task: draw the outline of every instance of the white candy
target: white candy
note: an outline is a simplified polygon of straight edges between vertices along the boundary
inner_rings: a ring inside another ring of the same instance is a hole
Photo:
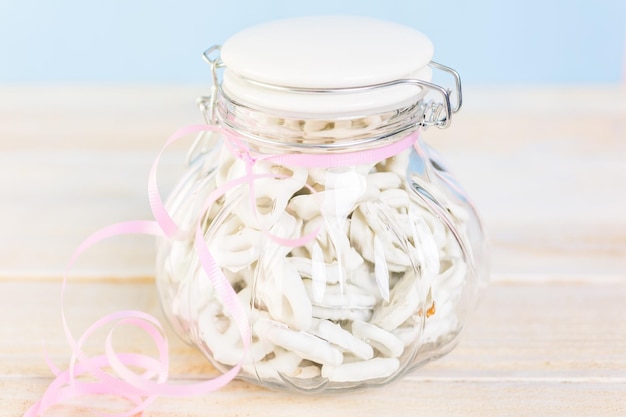
[[[377,166],[379,169],[379,171],[384,171],[391,172],[397,175],[401,178],[405,178],[407,173],[407,168],[409,161],[409,152],[402,152],[392,157],[380,162]]]
[[[287,350],[295,353],[302,358],[321,364],[326,364],[336,366],[343,362],[343,355],[340,350],[331,346],[328,342],[324,340],[305,332],[292,330],[280,323],[273,321],[261,319],[256,322],[254,326],[255,332],[275,344]]]
[[[325,179],[325,188],[324,197],[320,210],[323,215],[327,220],[331,219],[335,219],[340,222],[344,222],[348,215],[353,212],[357,204],[365,193],[367,189],[367,183],[366,176],[359,173],[355,168],[346,167],[344,168],[337,168],[327,171]]]
[[[410,259],[405,252],[397,246],[398,242],[398,235],[389,229],[388,225],[380,220],[375,213],[377,210],[369,206],[369,203],[364,203],[357,208],[352,214],[349,233],[350,240],[356,249],[361,253],[362,257],[373,264],[376,264],[377,258],[374,248],[376,247],[374,242],[376,235],[381,242],[384,242],[383,249],[387,269],[392,272],[403,272],[412,267]]]
[[[325,181],[327,170],[323,168],[317,168],[313,167],[308,169],[310,181],[314,184],[316,184],[325,185]],[[319,204],[318,207],[319,209]]]
[[[400,189],[402,186],[402,178],[396,174],[391,172],[375,172],[368,175],[368,183],[376,187],[380,190],[395,189]]]
[[[385,256],[389,270],[393,272],[401,272],[405,271],[412,266],[412,261],[403,248],[407,246],[406,237],[406,231],[401,230],[393,223],[397,223],[398,214],[385,205],[379,204],[364,203],[360,205],[353,215],[360,211],[361,213],[360,219],[361,223],[356,224],[362,227],[368,227],[372,232],[372,247],[374,247],[373,237],[377,236],[381,241],[385,242],[384,249]],[[376,257],[373,250],[368,250],[364,257],[371,262],[376,263]]]
[[[374,275],[378,289],[383,300],[389,301],[389,268],[382,244],[378,236],[374,236]]]
[[[319,203],[323,197],[318,195],[319,193],[315,194],[304,194],[293,197],[289,202],[287,208],[290,214],[297,216],[306,221],[310,220],[320,214]]]
[[[398,281],[390,293],[390,298],[388,303],[381,304],[379,308],[375,309],[371,322],[384,329],[390,331],[398,327],[413,315],[418,313],[422,301],[417,288],[417,282],[412,272],[408,272],[400,281]]]
[[[338,366],[323,365],[322,370],[322,376],[334,382],[355,382],[388,377],[392,375],[398,370],[400,363],[398,359],[394,358],[374,358],[370,360],[346,363]]]
[[[410,200],[409,196],[404,189],[396,188],[391,188],[385,190],[380,193],[380,200],[387,204],[391,207],[397,209],[403,209],[404,211],[408,210]]]
[[[448,252],[451,248],[445,247],[448,243],[447,235],[445,225],[438,219],[429,212],[422,209],[419,205],[413,204],[411,206],[412,212],[416,213],[420,213],[420,218],[427,224],[431,231],[433,238],[436,243],[438,250]]]
[[[364,258],[371,262],[374,260],[373,244],[374,238],[374,234],[361,210],[355,210],[352,214],[350,221],[349,237],[352,244]]]
[[[279,378],[279,374],[284,374],[290,376],[300,373],[298,366],[303,359],[295,353],[276,347],[272,352],[273,356],[272,358],[264,361],[260,360],[251,361],[244,364],[243,369],[246,372],[257,377],[262,380],[269,379]]]
[[[294,249],[291,246],[282,244],[280,240],[285,240],[294,239],[299,237],[302,229],[302,221],[298,219],[286,212],[281,215],[280,219],[272,228],[265,232],[260,247],[261,253],[259,261],[255,264],[251,264],[251,267],[257,270],[263,269],[265,274],[271,274],[270,270],[278,264],[285,263],[286,256]]]
[[[398,338],[391,333],[381,328],[369,323],[363,321],[355,320],[352,325],[352,333],[357,337],[374,347],[384,355],[390,357],[398,357],[404,352],[404,343]]]
[[[194,252],[188,241],[173,241],[171,244],[171,255],[166,259],[164,267],[168,275],[171,282],[180,282],[188,273],[193,258],[192,255]]]
[[[198,323],[199,335],[209,348],[214,359],[219,362],[228,365],[235,365],[244,360],[241,338],[237,327],[232,324],[229,318],[222,315],[222,307],[216,300],[208,306],[200,311],[198,317]],[[251,352],[255,352],[252,347]],[[264,353],[261,357],[265,356]]]
[[[409,346],[417,341],[421,330],[421,323],[415,323],[412,325],[408,325],[396,328],[392,332],[392,334],[402,341],[405,347]]]
[[[314,262],[311,258],[293,256],[285,259],[295,267],[302,277],[313,278]],[[317,266],[323,267],[324,272],[317,275],[323,275],[327,284],[335,284],[339,282],[340,275],[339,266],[336,261],[330,264],[326,263]]]
[[[258,290],[257,295],[260,301],[265,307],[273,319],[286,324],[292,328],[298,330],[306,330],[311,327],[313,314],[311,301],[308,295],[303,282],[300,276],[294,266],[287,262],[283,262],[266,267],[262,276],[262,282],[257,283]]]
[[[312,299],[316,302],[320,302],[323,300],[326,289],[327,279],[326,275],[327,272],[324,260],[324,255],[321,248],[317,242],[314,242],[312,247],[311,256],[311,272],[310,276],[312,280],[310,295],[312,292]],[[337,282],[343,281],[341,271],[338,267],[337,270]]]
[[[318,377],[321,375],[321,371],[319,367],[312,365],[302,367],[298,367],[294,373],[290,376],[295,378],[306,379],[313,379]]]
[[[261,236],[260,232],[242,225],[241,228],[232,234],[219,236],[211,241],[209,248],[218,266],[225,268],[231,271],[236,272],[247,267],[258,260],[259,256],[259,243]]]
[[[438,274],[440,267],[440,259],[435,238],[430,229],[423,218],[416,213],[411,213],[411,217],[406,216],[402,216],[402,223],[411,233],[413,243],[412,252],[419,264],[422,274],[422,279],[421,286],[429,289],[436,274]]]
[[[303,127],[303,131],[308,133],[309,132],[323,131],[327,130],[332,127],[331,123],[325,120],[306,120]]]
[[[360,309],[371,310],[376,304],[377,300],[375,296],[366,293],[360,288],[354,285],[348,283],[342,286],[338,285],[326,285],[323,297],[319,300],[312,300],[313,305],[322,307],[338,309]],[[308,294],[313,298],[313,283],[309,280],[303,280],[304,286]]]
[[[242,199],[243,203],[237,204],[233,207],[233,212],[241,218],[246,225],[254,226],[265,231],[273,226],[281,217],[293,195],[303,187],[306,182],[307,174],[306,168],[292,167],[288,168],[261,161],[254,165],[254,173],[271,173],[278,177],[258,178],[254,179],[252,183],[254,195],[254,204],[250,203],[251,190],[248,184],[244,185]]]
[[[359,320],[368,321],[372,316],[372,310],[366,309],[335,308],[329,308],[313,305],[312,312],[314,318],[326,319],[335,321],[350,320],[348,321]]]
[[[433,297],[440,302],[445,302],[450,295],[451,294],[458,291],[463,288],[462,284],[467,272],[467,265],[461,258],[442,258],[442,266],[445,268],[436,279],[438,281],[438,285],[433,287]]]
[[[237,158],[227,147],[223,147],[219,159],[219,163],[216,171],[215,180],[218,187],[222,185],[245,175],[246,169],[245,162],[242,160]]]
[[[315,320],[310,332],[311,333],[341,348],[346,352],[352,353],[359,358],[365,360],[370,359],[374,356],[374,352],[371,346],[356,337],[348,331],[344,329],[340,326],[327,320]]]

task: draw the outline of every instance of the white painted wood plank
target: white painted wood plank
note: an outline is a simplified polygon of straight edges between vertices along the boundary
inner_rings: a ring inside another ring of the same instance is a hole
[[[402,416],[457,417],[526,417],[530,416],[561,417],[578,416],[601,417],[622,417],[626,411],[626,385],[613,383],[509,382],[453,382],[432,381],[420,383],[403,382],[375,390],[328,396],[307,396],[267,391],[238,382],[216,393],[194,398],[159,398],[145,415],[149,417],[265,417],[322,416],[335,417],[356,416],[375,417],[396,415]],[[0,390],[4,396],[0,401],[0,416],[13,417],[24,412],[31,403],[37,399],[44,387],[44,381],[33,379],[28,381],[0,380]],[[113,399],[92,399],[89,407],[77,405],[67,405],[50,410],[46,417],[89,416],[99,416],[98,412],[123,411],[123,406],[129,406]]]

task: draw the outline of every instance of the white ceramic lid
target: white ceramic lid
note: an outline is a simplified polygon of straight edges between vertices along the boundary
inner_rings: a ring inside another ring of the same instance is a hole
[[[433,45],[427,37],[414,29],[399,24],[366,17],[320,16],[280,20],[249,28],[234,35],[225,42],[221,50],[221,58],[226,68],[222,87],[229,97],[246,105],[293,113],[349,113],[400,107],[408,102],[417,100],[421,94],[420,89],[414,86],[402,85],[364,92],[336,94],[305,94],[273,90],[251,84],[247,80],[282,86],[306,88],[328,88],[365,86],[406,78],[417,78],[427,81],[431,79],[430,69],[427,65],[433,57]]]

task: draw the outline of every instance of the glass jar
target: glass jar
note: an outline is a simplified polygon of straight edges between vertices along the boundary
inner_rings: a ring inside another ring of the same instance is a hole
[[[453,349],[480,287],[488,280],[487,249],[482,228],[472,203],[436,153],[422,141],[421,131],[428,126],[447,127],[461,106],[461,83],[456,71],[432,61],[433,48],[429,40],[418,31],[396,24],[363,17],[311,17],[277,21],[245,30],[204,53],[215,77],[212,95],[200,101],[208,123],[219,129],[201,134],[190,151],[187,172],[166,203],[173,220],[184,230],[200,225],[203,243],[244,307],[250,327],[249,348],[243,342],[232,315],[207,276],[198,257],[195,238],[162,239],[158,246],[157,283],[166,315],[181,337],[198,347],[221,372],[241,365],[240,378],[270,387],[308,392],[343,390],[384,384]],[[433,69],[449,75],[455,87],[451,90],[429,82]],[[202,209],[207,199],[213,202],[207,210]]]

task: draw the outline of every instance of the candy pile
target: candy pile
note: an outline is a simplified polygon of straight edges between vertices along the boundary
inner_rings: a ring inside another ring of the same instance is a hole
[[[340,168],[310,168],[276,165],[260,159],[253,165],[253,174],[274,174],[255,180],[253,194],[248,184],[228,190],[211,208],[202,221],[209,250],[248,310],[252,331],[252,345],[243,363],[243,377],[264,380],[328,380],[334,383],[357,383],[392,377],[403,369],[428,345],[449,342],[460,330],[460,305],[468,270],[459,236],[465,233],[466,210],[449,202],[441,195],[436,195],[454,223],[455,231],[428,207],[407,181],[409,159],[418,157],[411,149],[380,162]],[[192,242],[170,242],[162,267],[161,287],[175,320],[191,340],[205,350],[217,367],[226,368],[242,362],[243,352],[239,332],[199,265]],[[216,168],[186,189],[187,201],[178,208],[177,216],[192,221],[199,204],[208,192],[246,175],[246,162],[224,145],[215,155]],[[281,243],[281,239],[297,239],[308,235],[315,237],[295,247]]]

